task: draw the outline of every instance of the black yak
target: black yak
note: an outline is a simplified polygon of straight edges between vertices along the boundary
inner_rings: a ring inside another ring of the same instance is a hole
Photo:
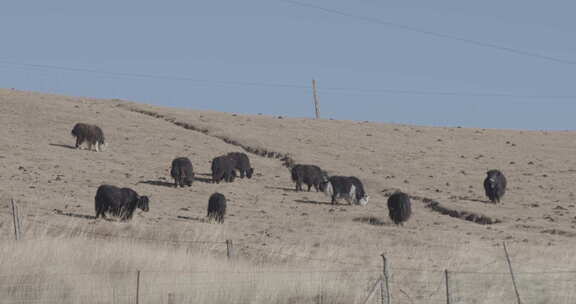
[[[363,186],[361,182],[358,178],[351,176],[331,176],[327,182],[323,183],[322,188],[327,196],[331,196],[331,203],[334,204],[340,199],[343,198],[350,204],[363,205],[363,206],[367,204],[369,200],[369,196],[365,194]]]
[[[171,171],[171,175],[175,181],[175,187],[184,187],[184,185],[191,186],[193,182],[194,178],[193,166],[190,160],[186,157],[179,157],[172,161]]]
[[[71,134],[76,137],[76,142],[75,146],[78,150],[85,140],[88,144],[88,150],[92,150],[92,146],[94,146],[97,152],[102,151],[106,148],[105,138],[102,129],[96,125],[92,125],[83,123],[78,123],[72,128]]]
[[[100,215],[104,218],[106,217],[105,213],[109,213],[114,216],[120,217],[123,221],[131,219],[136,208],[139,208],[145,212],[149,212],[149,200],[147,196],[140,196],[133,190],[129,188],[120,188],[110,185],[102,185],[98,188],[95,198],[96,220]]]
[[[389,212],[389,216],[392,221],[397,225],[402,224],[410,218],[411,214],[411,204],[410,199],[408,195],[402,192],[396,192],[389,197],[387,203]]]
[[[254,169],[251,167],[249,158],[248,157],[245,153],[239,152],[231,152],[227,154],[227,156],[234,160],[235,166],[234,166],[236,170],[238,170],[240,174],[240,178],[244,178],[245,176],[250,179],[254,173]]]
[[[296,191],[303,191],[302,184],[306,184],[308,187],[308,191],[310,191],[312,186],[317,190],[315,191],[321,191],[321,185],[326,182],[327,182],[328,178],[326,173],[322,171],[319,167],[315,165],[310,165],[298,164],[292,167],[291,172],[292,181],[296,183]]]
[[[491,202],[496,203],[500,202],[500,200],[504,195],[506,190],[507,182],[505,177],[501,171],[497,170],[489,170],[486,177],[484,181],[484,185],[485,193]]]
[[[224,195],[220,193],[216,192],[211,195],[209,199],[208,207],[207,216],[209,220],[214,219],[220,223],[224,223],[224,218],[226,211],[226,199]]]
[[[225,155],[214,158],[212,161],[211,169],[212,171],[212,183],[218,183],[223,180],[227,182],[233,182],[236,176],[235,165],[235,161],[231,158]]]

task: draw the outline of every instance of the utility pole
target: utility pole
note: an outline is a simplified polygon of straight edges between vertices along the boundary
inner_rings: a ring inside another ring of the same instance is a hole
[[[317,88],[316,81],[314,78],[312,81],[313,92],[315,111],[315,118],[318,119],[320,118],[320,109],[319,100],[317,92]]]

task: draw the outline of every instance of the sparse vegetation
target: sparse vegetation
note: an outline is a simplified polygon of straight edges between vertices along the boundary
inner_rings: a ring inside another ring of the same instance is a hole
[[[178,303],[360,303],[381,273],[381,254],[385,252],[390,264],[392,293],[396,303],[444,303],[444,269],[449,269],[454,303],[509,303],[514,297],[501,246],[502,239],[508,242],[522,297],[526,303],[575,303],[570,277],[576,265],[572,252],[574,239],[574,196],[570,191],[573,179],[572,160],[576,145],[571,132],[541,132],[436,128],[377,123],[362,123],[285,117],[278,119],[262,115],[246,115],[164,108],[113,100],[79,99],[55,95],[0,89],[0,139],[0,270],[0,298],[2,303],[134,303],[136,271],[141,270],[142,303],[167,303],[170,293]],[[330,205],[330,199],[317,192],[296,192],[287,167],[296,162],[318,164],[331,175],[352,175],[360,177],[371,200],[368,206]],[[150,212],[143,214],[137,212],[129,223],[94,219],[94,195],[103,182],[134,189],[150,196]],[[210,158],[241,150],[250,154],[251,165],[256,169],[253,178],[218,185],[209,183]],[[103,153],[75,150],[69,128],[78,120],[103,126],[111,146]],[[481,182],[488,167],[504,168],[511,186],[502,205],[486,204]],[[386,201],[388,189],[410,193],[413,214],[403,227],[396,227],[387,217]],[[191,158],[198,183],[189,188],[173,188],[170,177],[170,163],[177,155]],[[225,224],[215,225],[205,220],[208,197],[216,191],[224,193],[228,201]],[[12,197],[18,202],[23,225],[23,241],[14,241],[7,203]],[[233,240],[237,254],[233,261],[227,261],[225,240]],[[504,141],[511,137],[520,150]]]

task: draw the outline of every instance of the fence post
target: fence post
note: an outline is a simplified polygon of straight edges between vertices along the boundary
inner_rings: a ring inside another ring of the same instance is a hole
[[[20,210],[18,205],[16,205],[16,210],[17,218],[18,228],[19,238],[21,239],[23,236],[22,228],[21,223],[22,217],[20,217],[20,213],[19,212]]]
[[[234,251],[233,244],[232,240],[226,240],[227,252],[227,258],[230,259],[234,257]]]
[[[512,281],[516,296],[518,304],[522,304],[516,282],[514,273],[512,267],[511,262],[507,249],[505,241],[503,241],[503,246],[505,254],[509,269]]]
[[[173,293],[168,293],[168,304],[176,304],[175,298],[175,294]]]
[[[312,80],[313,93],[315,110],[315,118],[318,119],[320,118],[320,109],[318,96],[317,92],[317,88],[315,79]]]
[[[139,298],[140,282],[140,270],[137,270],[137,274],[136,289],[136,304],[139,304]]]
[[[449,280],[449,274],[447,269],[445,269],[445,275],[446,293],[446,303],[449,304],[450,304],[450,297]]]
[[[11,199],[11,209],[13,218],[14,232],[15,236],[15,240],[20,240],[20,231],[19,218],[18,214],[17,207],[13,199]]]
[[[388,269],[387,260],[386,256],[382,253],[383,263],[383,276],[384,280],[381,281],[381,303],[391,304],[391,298],[389,282]],[[386,298],[384,295],[384,285],[385,283],[386,294]]]

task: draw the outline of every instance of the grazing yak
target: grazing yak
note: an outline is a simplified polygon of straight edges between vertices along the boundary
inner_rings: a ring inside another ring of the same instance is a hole
[[[327,174],[323,171],[316,165],[310,165],[298,164],[292,167],[291,172],[292,181],[296,183],[296,191],[303,191],[302,184],[306,184],[308,187],[308,191],[310,191],[313,185],[317,192],[322,190],[321,185],[328,180]]]
[[[233,182],[236,176],[235,165],[235,161],[227,155],[222,155],[224,156],[219,156],[213,159],[211,167],[212,173],[212,183],[218,183],[223,180],[227,182]]]
[[[224,223],[224,218],[226,211],[226,199],[224,195],[220,193],[216,192],[211,195],[209,199],[207,216],[209,220],[215,219],[218,223]]]
[[[504,195],[506,190],[507,182],[505,177],[501,171],[497,170],[489,170],[486,177],[484,181],[484,185],[485,193],[491,202],[496,203],[500,202],[500,200]]]
[[[251,167],[249,158],[248,157],[245,153],[239,152],[231,152],[227,154],[227,156],[234,160],[235,165],[235,169],[239,171],[240,175],[240,178],[244,178],[245,176],[249,179],[251,178],[255,170]]]
[[[344,198],[350,204],[362,205],[363,206],[367,204],[369,200],[369,198],[364,191],[364,187],[359,179],[353,176],[332,176],[324,183],[322,187],[326,195],[331,197],[332,201],[330,202],[334,205],[338,199]]]
[[[193,182],[194,178],[193,166],[190,160],[186,157],[179,157],[172,161],[171,171],[171,175],[175,181],[175,187],[184,187],[184,185],[191,186]]]
[[[149,200],[147,196],[140,196],[133,190],[129,188],[120,188],[110,185],[102,185],[98,188],[95,198],[96,220],[100,215],[104,218],[106,217],[105,213],[109,213],[114,216],[120,217],[123,221],[131,219],[136,208],[139,208],[145,212],[149,212]]]
[[[78,150],[85,140],[88,144],[88,150],[92,150],[92,146],[96,146],[95,147],[96,152],[103,151],[106,147],[105,138],[102,129],[96,125],[92,125],[83,123],[78,123],[72,128],[71,134],[76,137],[76,142],[75,146]]]
[[[409,219],[411,215],[411,204],[410,199],[408,195],[402,192],[396,192],[389,197],[387,202],[389,213],[390,218],[396,225],[401,224]]]

